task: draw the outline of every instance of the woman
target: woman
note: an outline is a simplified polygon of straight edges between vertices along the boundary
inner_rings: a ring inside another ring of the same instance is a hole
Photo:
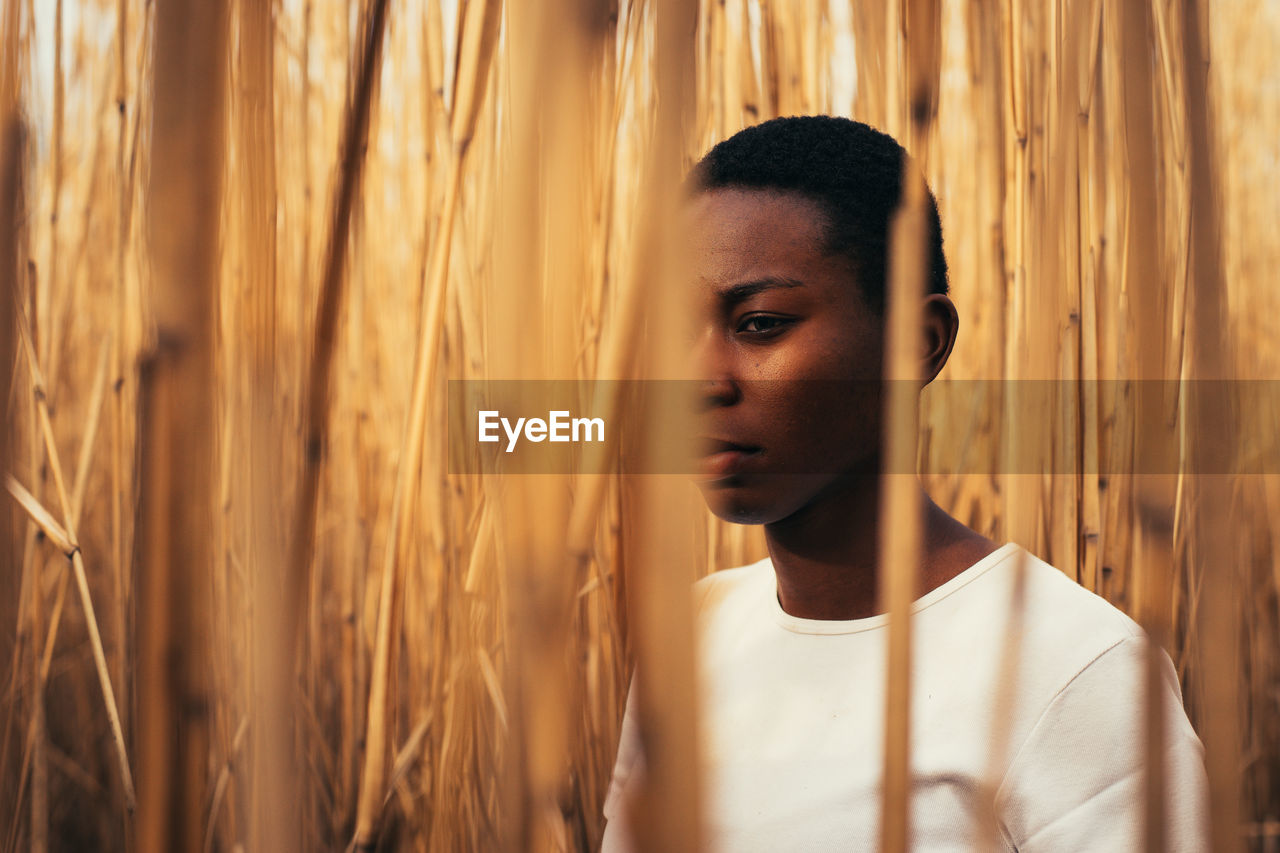
[[[714,850],[870,850],[877,844],[883,755],[886,616],[879,605],[876,546],[880,481],[880,406],[888,223],[899,201],[904,152],[893,139],[859,123],[831,117],[776,119],[741,132],[713,148],[693,171],[687,208],[694,247],[693,283],[702,312],[695,345],[705,375],[701,490],[714,513],[727,521],[763,525],[770,557],[751,566],[715,573],[696,584],[708,840]],[[910,830],[913,850],[969,850],[984,836],[1015,850],[1132,850],[1143,844],[1145,635],[1128,616],[1015,545],[999,546],[942,511],[920,490],[924,524],[913,625]],[[1172,664],[1162,655],[1167,850],[1205,850],[1206,790],[1202,748],[1186,717]],[[921,374],[927,384],[942,370],[954,345],[959,319],[949,296],[937,206],[930,195],[930,276],[922,311]],[[628,794],[643,779],[643,745],[629,701],[606,813],[605,852],[628,849]]]

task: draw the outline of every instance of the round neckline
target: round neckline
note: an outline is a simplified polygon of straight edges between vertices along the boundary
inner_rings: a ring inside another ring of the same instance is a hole
[[[889,614],[883,613],[852,620],[822,620],[797,617],[785,612],[778,600],[776,574],[771,560],[766,557],[763,562],[768,565],[770,581],[768,598],[775,620],[780,626],[795,633],[819,635],[833,635],[850,634],[873,630],[887,625]],[[1016,543],[1010,542],[1001,546],[949,580],[930,591],[912,603],[911,612],[915,614],[944,599],[983,575],[1000,563],[1017,553],[1019,547]]]

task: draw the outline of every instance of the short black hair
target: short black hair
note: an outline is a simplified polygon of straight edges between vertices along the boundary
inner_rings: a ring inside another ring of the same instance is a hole
[[[818,204],[827,213],[829,250],[849,259],[870,308],[883,315],[885,303],[888,234],[891,218],[900,201],[905,150],[894,138],[860,122],[834,116],[800,116],[777,118],[746,128],[714,146],[695,166],[685,186],[690,195],[720,188],[738,188],[797,192]],[[930,268],[926,281],[927,292],[945,294],[948,290],[947,267],[942,245],[941,226],[935,197],[928,191],[928,232]]]

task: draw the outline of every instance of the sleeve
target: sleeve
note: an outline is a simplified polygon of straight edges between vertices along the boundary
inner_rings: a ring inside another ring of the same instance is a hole
[[[629,829],[626,825],[626,811],[624,804],[629,787],[637,776],[643,772],[643,757],[634,705],[635,699],[635,682],[633,678],[628,691],[615,766],[603,807],[603,813],[607,822],[602,840],[601,853],[625,853],[631,849]]]
[[[1142,849],[1145,818],[1145,707],[1146,639],[1139,635],[1118,642],[1088,665],[1055,696],[1014,758],[996,795],[1006,840],[1021,853],[1088,850],[1137,851]],[[1161,651],[1162,696],[1164,726],[1165,850],[1192,853],[1208,850],[1207,785],[1202,746],[1185,715],[1176,676],[1168,656]]]

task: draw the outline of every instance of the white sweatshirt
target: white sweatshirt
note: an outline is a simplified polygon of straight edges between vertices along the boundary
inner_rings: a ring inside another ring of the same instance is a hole
[[[910,847],[925,851],[973,851],[982,815],[991,813],[980,791],[989,775],[995,792],[995,849],[1026,851],[1128,851],[1141,849],[1143,831],[1145,635],[1132,619],[1053,568],[1009,543],[913,604]],[[847,621],[808,620],[787,615],[778,602],[773,564],[768,560],[714,574],[696,583],[707,838],[712,851],[872,851],[877,846],[883,752],[887,615]],[[1167,850],[1207,850],[1207,788],[1202,747],[1186,716],[1173,666],[1162,651]],[[629,696],[613,781],[604,808],[607,820],[602,853],[620,853],[630,848],[623,801],[643,773],[643,749]],[[1001,673],[1013,665],[1007,711],[999,715],[1004,749],[992,762],[992,744]]]

